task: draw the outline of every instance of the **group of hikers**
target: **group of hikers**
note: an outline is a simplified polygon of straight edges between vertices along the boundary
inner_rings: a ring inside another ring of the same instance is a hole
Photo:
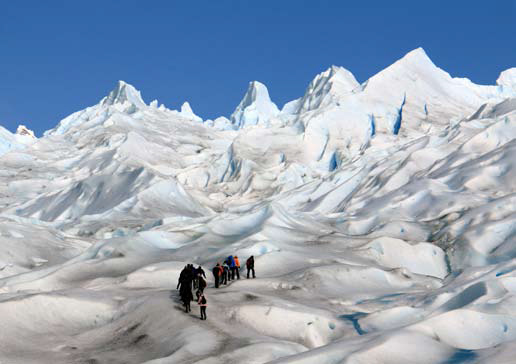
[[[228,256],[221,265],[219,261],[216,265],[212,270],[214,276],[215,282],[215,288],[219,288],[220,285],[225,284],[229,281],[237,279],[240,279],[240,264],[238,256]],[[254,261],[254,256],[252,256],[247,259],[246,264],[247,274],[247,278],[251,278],[250,277],[251,270],[253,278],[255,278]]]
[[[200,307],[202,321],[206,319],[206,313],[207,301],[204,295],[204,290],[207,284],[205,273],[201,266],[195,267],[191,264],[187,264],[180,273],[176,289],[179,289],[180,296],[186,311],[187,312],[191,312],[190,304],[193,299],[192,289],[196,289],[197,302]]]
[[[196,294],[197,302],[200,307],[201,320],[206,320],[206,315],[207,301],[203,291],[207,287],[206,274],[200,265],[196,268],[191,264],[187,264],[181,272],[179,277],[177,287],[186,312],[191,312],[191,303],[194,299],[192,289],[196,290]],[[228,281],[240,279],[240,264],[238,256],[228,256],[221,265],[219,261],[212,270],[215,281],[215,288],[219,288],[220,284],[227,284]],[[252,271],[252,277],[256,279],[254,267],[254,256],[250,256],[246,262],[247,276],[248,280]]]

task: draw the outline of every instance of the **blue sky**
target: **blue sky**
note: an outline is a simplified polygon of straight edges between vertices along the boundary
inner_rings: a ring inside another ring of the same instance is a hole
[[[500,71],[516,66],[516,0],[477,1],[473,0],[433,1],[337,1],[269,0],[150,1],[19,1],[0,2],[0,124],[14,132],[19,123],[25,123],[39,134],[53,127],[66,115],[96,103],[111,90],[120,78],[140,89],[146,102],[156,99],[175,110],[187,99],[197,114],[206,119],[230,114],[243,96],[249,81],[258,80],[267,85],[272,98],[280,107],[286,102],[301,96],[312,77],[333,64],[345,67],[361,82],[421,45],[438,66],[456,76],[467,77],[477,83],[494,84]]]

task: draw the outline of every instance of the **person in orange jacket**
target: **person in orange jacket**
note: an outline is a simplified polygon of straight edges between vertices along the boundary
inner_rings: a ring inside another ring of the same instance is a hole
[[[238,258],[239,257],[235,255],[234,258],[235,265],[235,269],[234,272],[236,272],[237,279],[240,279],[239,273],[240,267],[240,263]],[[234,280],[234,276],[233,274],[233,278]]]

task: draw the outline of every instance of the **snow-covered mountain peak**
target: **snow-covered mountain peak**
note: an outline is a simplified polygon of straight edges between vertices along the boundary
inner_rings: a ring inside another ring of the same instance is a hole
[[[325,71],[317,75],[310,83],[299,105],[298,113],[300,113],[316,109],[337,100],[341,97],[350,93],[360,86],[352,73],[343,67],[332,66]]]
[[[339,83],[349,86],[347,87],[351,90],[359,85],[355,77],[350,71],[343,67],[332,65],[328,70],[322,73],[322,75],[327,75],[327,78],[333,80],[331,81],[335,83]]]
[[[445,82],[451,79],[451,76],[446,72],[435,65],[422,48],[417,48],[407,53],[406,55],[372,77],[365,83],[368,88],[374,83],[386,79],[393,81],[402,86],[404,82],[413,82],[419,79],[426,79],[433,83],[440,83]]]
[[[406,63],[410,62],[413,63],[417,63],[419,64],[424,63],[429,64],[435,67],[434,63],[432,61],[429,57],[426,52],[422,47],[419,47],[409,52],[397,62]]]
[[[26,127],[25,125],[19,125],[16,132],[17,135],[28,137],[34,139],[36,138],[34,132]]]
[[[43,135],[62,135],[72,128],[78,125],[86,124],[90,126],[99,125],[103,123],[111,115],[115,113],[131,114],[137,111],[148,107],[143,100],[139,91],[131,85],[123,81],[118,81],[116,87],[105,97],[97,104],[82,110],[76,112],[61,120],[57,126],[53,129],[46,131]]]
[[[466,78],[456,78],[435,65],[422,48],[417,48],[366,81],[363,85],[363,91],[359,96],[361,104],[376,117],[381,115],[386,120],[397,120],[398,109],[404,104],[404,121],[412,120],[412,124],[416,126],[423,120],[446,124],[451,117],[465,117],[484,103],[490,100],[500,100],[511,96],[510,89],[504,90],[496,86],[487,86],[475,84]],[[389,129],[392,122],[387,123]]]
[[[269,93],[267,87],[263,84],[257,81],[250,82],[247,91],[239,106],[245,108],[252,105],[253,103],[260,107],[261,106],[269,107],[272,102],[270,98]]]
[[[266,86],[258,81],[251,81],[247,91],[240,103],[231,116],[231,121],[237,128],[241,128],[247,125],[254,125],[267,123],[271,117],[273,117],[279,114],[279,110],[276,105],[271,100]]]
[[[332,65],[329,69],[322,73],[317,76],[316,79],[319,83],[327,83],[331,86],[328,91],[336,95],[340,95],[347,94],[351,92],[359,87],[359,83],[354,76],[350,71],[343,67]]]
[[[181,113],[187,114],[189,113],[193,113],[191,106],[188,101],[186,101],[182,104],[181,109]]]
[[[196,121],[202,122],[203,121],[201,117],[197,116],[193,111],[188,101],[186,101],[182,104],[180,114],[186,118]]]
[[[133,86],[125,82],[120,80],[115,88],[109,94],[109,95],[102,100],[102,104],[105,105],[123,104],[127,102],[132,104],[138,107],[146,106],[141,96],[140,91],[136,90]]]

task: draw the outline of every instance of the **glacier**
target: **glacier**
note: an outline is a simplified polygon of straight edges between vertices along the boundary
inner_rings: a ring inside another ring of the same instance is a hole
[[[265,85],[257,81],[254,81],[249,84],[248,90],[234,112],[231,116],[232,123],[236,129],[242,128],[251,125],[268,125],[267,123],[274,117],[280,113],[277,107],[270,99],[268,91]]]
[[[23,125],[15,135],[0,127],[0,318],[0,363],[143,363],[147,364],[243,362],[248,363],[513,363],[516,345],[516,68],[502,72],[495,85],[477,85],[465,78],[455,78],[436,66],[420,47],[360,84],[346,68],[332,66],[315,77],[301,96],[280,108],[272,101],[266,85],[254,80],[232,114],[207,121],[195,114],[187,101],[178,112],[154,101],[147,104],[138,89],[123,81],[96,104],[71,114],[38,139]],[[190,315],[182,310],[175,284],[186,263],[201,264],[208,275],[208,321],[199,320],[197,306]],[[254,254],[257,278],[236,280],[215,290],[210,268],[230,255],[239,255],[241,263]]]

